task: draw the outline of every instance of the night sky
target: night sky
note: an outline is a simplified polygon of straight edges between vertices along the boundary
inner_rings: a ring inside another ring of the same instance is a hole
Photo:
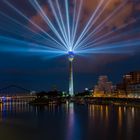
[[[66,53],[59,52],[59,47],[57,49],[58,53],[47,52],[48,48],[51,50],[51,47],[56,44],[52,44],[43,38],[34,33],[34,34],[26,28],[10,20],[10,18],[14,19],[37,33],[40,33],[43,37],[44,34],[34,26],[26,19],[19,14],[14,9],[9,7],[4,1],[7,1],[7,0],[0,0],[0,88],[5,87],[9,85],[17,85],[33,90],[50,90],[55,86],[61,90],[68,90],[69,70],[69,66],[68,59]],[[103,35],[112,31],[112,34],[103,39],[98,41],[97,43],[103,42],[97,48],[109,46],[114,47],[110,49],[103,49],[97,53],[92,50],[86,50],[86,46],[83,53],[75,53],[74,70],[74,87],[76,91],[82,91],[85,87],[91,88],[95,85],[100,75],[108,75],[110,80],[115,84],[121,82],[123,74],[125,74],[131,71],[140,71],[140,0],[127,0],[127,2],[115,13],[112,16],[103,26],[102,24],[103,29],[94,36],[95,37],[90,38],[88,42],[92,41],[97,38]],[[52,36],[59,41],[54,34],[28,0],[8,0],[14,6],[27,16],[31,21],[36,23],[40,27]],[[84,26],[87,22],[92,13],[96,8],[99,2],[98,0],[84,0],[84,3],[82,7],[81,17],[79,21],[76,37],[79,36]],[[113,10],[120,6],[125,0],[110,0],[110,3],[106,7],[103,12],[95,23],[86,35],[87,35],[91,32],[111,14]],[[51,11],[48,1],[44,0],[38,0],[42,8],[51,20],[56,28],[60,32],[57,24]],[[70,20],[73,14],[74,1],[69,1],[69,10]],[[60,5],[62,10],[65,7],[64,0],[59,0]],[[120,43],[121,47],[115,48],[113,43]],[[34,46],[35,44],[46,46],[46,50],[38,46]],[[53,0],[54,8],[56,5],[55,0]],[[77,4],[79,4],[81,0],[77,0]],[[97,14],[102,10],[101,6]],[[64,18],[65,16],[65,12],[62,12]],[[94,49],[94,45],[89,47]],[[112,36],[117,38],[110,39]],[[126,43],[128,46],[124,47]],[[118,32],[118,28],[121,28]],[[60,51],[63,51],[61,47]],[[77,52],[81,51],[79,47],[79,50]],[[131,42],[124,42],[129,41]]]

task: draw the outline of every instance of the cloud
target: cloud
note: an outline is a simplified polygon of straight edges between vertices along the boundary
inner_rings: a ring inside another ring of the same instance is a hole
[[[95,17],[96,18],[100,13],[102,10],[102,13],[98,18],[93,27],[90,31],[92,30],[102,23],[109,16],[119,7],[122,6],[122,8],[118,9],[119,10],[110,17],[103,25],[103,29],[99,32],[96,35],[96,37],[103,35],[113,30],[113,29],[117,29],[126,24],[133,21],[136,22],[138,21],[133,17],[135,10],[140,10],[140,2],[137,3],[137,4],[132,0],[126,0],[127,1],[124,6],[123,4],[125,0],[108,0],[104,0],[104,2],[100,9]],[[99,4],[100,0],[82,0],[84,1],[82,9],[81,18],[78,27],[78,32],[81,32],[83,28],[87,23],[87,22],[91,16],[91,15],[95,10]],[[102,63],[102,65],[106,65],[108,63],[119,61],[128,57],[128,54],[127,56],[119,55],[118,58],[115,54],[114,56],[110,55],[98,55],[100,56],[96,57],[98,63],[94,64],[97,68],[100,67],[100,63]],[[50,32],[50,30],[44,21],[41,17],[39,13],[37,13],[30,19],[37,24],[42,28],[46,30],[47,28],[47,32]],[[54,24],[55,26],[56,24],[55,20],[49,5],[44,4],[43,9],[48,16]],[[74,9],[74,0],[69,0],[70,4],[70,12],[71,16],[69,17],[72,17]],[[61,3],[61,0],[59,0],[63,16],[65,17],[65,12],[64,3]],[[129,34],[125,36],[120,38],[120,40],[129,40],[127,39],[131,38],[131,33],[129,36]],[[81,0],[76,0],[77,4],[77,8],[78,8]],[[114,36],[118,34],[118,32],[114,32],[110,35]],[[126,31],[134,27],[129,26]],[[77,65],[82,65],[81,67],[85,66],[84,65],[80,63]],[[140,35],[132,35],[137,37]],[[106,5],[106,8],[104,10],[104,6]],[[91,61],[89,64],[90,67],[91,63]],[[107,4],[108,1],[108,5],[105,4]],[[56,7],[55,3],[54,4]]]
[[[39,12],[35,12],[37,13],[35,15],[31,17],[31,21],[41,28],[45,31],[46,31],[50,30],[47,24],[43,18],[43,16],[42,18]],[[53,16],[52,13],[49,8],[48,5],[46,5],[42,7],[42,9],[46,15],[47,15],[49,19],[53,20]],[[38,32],[41,32],[40,29],[35,26],[31,23],[29,23],[30,28]]]
[[[115,13],[114,14],[111,18],[111,19],[106,22],[107,23],[103,25],[106,27],[107,26],[109,31],[113,27],[117,27],[117,28],[126,23],[133,18],[130,16],[132,16],[134,7],[136,7],[136,9],[140,9],[140,4],[134,4],[136,3],[129,1],[131,0],[126,0],[127,1],[124,6]],[[102,6],[100,8],[97,15],[102,11],[102,13],[99,17],[97,21],[95,22],[95,26],[97,26],[102,22],[111,14],[120,6],[124,3],[125,0],[108,0],[109,1],[104,0],[104,2]],[[81,21],[79,25],[80,27],[87,23],[88,19],[92,16],[91,15],[95,10],[99,4],[101,0],[83,0],[83,4],[81,17]],[[37,14],[32,17],[31,16],[31,20],[44,29],[44,25],[46,30],[46,24],[43,19],[40,15],[39,13],[35,13]],[[42,7],[47,16],[50,18],[53,23],[55,22],[54,17],[49,5],[45,3]],[[70,5],[70,10],[71,16],[73,16],[74,8],[74,0],[71,0],[69,1]],[[59,0],[59,1],[63,16],[65,17],[65,11],[64,4]],[[79,8],[80,2],[82,0],[76,0],[77,4],[77,8]],[[56,4],[54,0],[53,3],[56,10]],[[103,7],[106,5],[106,8]],[[107,3],[108,1],[108,5]]]
[[[131,20],[131,16],[133,12],[134,3],[132,2],[127,1],[124,6],[123,5],[122,7],[123,4],[125,0],[109,0],[104,2],[99,11],[97,14],[98,17],[99,13],[100,15],[96,21],[96,22],[93,20],[95,26],[93,27],[95,28],[105,20],[113,13],[114,13],[107,21],[103,26],[105,27],[104,29],[106,32],[106,27],[110,30],[114,27],[116,27],[117,28],[126,23],[130,20]],[[85,15],[84,13],[83,15],[82,22],[85,23],[89,18],[92,13],[92,11],[96,11],[95,10],[99,4],[100,1],[98,0],[93,0],[95,1],[89,0],[84,0],[84,7],[83,7]],[[101,10],[102,12],[102,14],[100,14]],[[105,4],[106,6],[104,9]],[[121,7],[122,6],[120,9],[118,8]],[[117,12],[115,12],[116,10],[117,10]],[[108,5],[107,3],[108,1]]]
[[[140,4],[136,6],[136,10],[140,11]]]

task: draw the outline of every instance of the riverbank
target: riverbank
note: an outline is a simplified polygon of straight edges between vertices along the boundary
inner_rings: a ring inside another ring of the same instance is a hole
[[[45,105],[43,106],[53,104],[55,105],[59,105],[67,102],[68,99],[62,98],[37,98],[34,100],[29,102],[30,105],[40,106],[41,105]]]
[[[62,98],[58,97],[60,98],[37,98],[34,100],[28,103],[31,105],[35,105],[38,106],[42,105],[46,106],[44,105],[51,105],[49,104],[58,105],[64,104],[68,102],[70,102],[68,103],[72,102],[76,104],[83,105],[91,104],[96,105],[104,105],[121,106],[131,106],[140,107],[140,99],[132,98],[121,98],[105,97],[80,97],[76,98],[78,97],[66,98]]]
[[[140,107],[140,99],[138,98],[124,98],[110,97],[88,97],[84,98],[86,103],[90,104],[105,105],[120,106],[132,107],[136,106],[134,107]]]

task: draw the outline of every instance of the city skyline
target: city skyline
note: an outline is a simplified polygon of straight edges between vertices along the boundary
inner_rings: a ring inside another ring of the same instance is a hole
[[[23,27],[23,25],[38,33],[40,33],[35,27],[31,25],[27,19],[27,17],[33,22],[40,26],[44,31],[44,23],[41,17],[38,13],[35,8],[34,10],[35,3],[38,7],[37,3],[27,2],[22,2],[6,0],[7,1],[1,1],[0,10],[1,8],[0,17],[1,18],[0,25],[0,64],[1,62],[0,71],[0,86],[4,87],[8,85],[15,84],[20,85],[27,88],[37,90],[49,90],[55,85],[60,89],[64,90],[68,90],[69,72],[68,74],[69,64],[67,61],[67,54],[61,54],[62,52],[57,53],[53,55],[52,50],[45,50],[41,50],[40,46],[35,45],[36,42],[41,42],[41,45],[45,44],[45,40],[35,40],[35,38],[39,38],[39,36],[32,36],[36,34],[34,34],[29,31]],[[95,27],[103,23],[109,19],[108,16],[116,15],[112,8],[114,8],[117,12],[116,17],[109,20],[109,22],[106,22],[106,26],[98,26],[104,29],[95,36],[88,41],[90,42],[98,41],[90,47],[86,50],[83,43],[84,54],[82,50],[76,50],[75,56],[74,67],[74,87],[76,91],[82,91],[86,87],[91,87],[95,84],[97,80],[100,75],[108,75],[110,80],[115,84],[121,80],[121,75],[128,72],[140,70],[139,60],[140,58],[139,28],[140,20],[139,14],[140,10],[139,8],[140,4],[137,0],[133,1],[128,1],[114,0],[111,3],[110,1],[105,5],[104,0],[99,3],[96,1],[92,2],[89,0],[80,8],[85,10],[81,17],[84,21],[79,21],[78,28],[77,36],[79,36],[81,32],[82,28],[87,22],[89,17],[85,14],[92,15],[92,9],[101,8],[105,7],[103,15],[102,13],[95,14],[100,20],[95,22]],[[47,5],[45,1],[40,1],[41,8],[46,6],[45,12],[51,17],[54,9],[51,9],[51,3],[49,6],[49,0],[48,1]],[[53,30],[56,34],[53,36],[53,34],[48,27],[45,29],[47,33],[48,32],[56,39],[56,35],[63,42],[61,38],[51,26],[51,30]],[[74,4],[69,2],[68,4],[73,12]],[[58,26],[52,19],[54,27],[59,30]],[[18,9],[27,16],[26,18],[16,9]],[[65,7],[62,2],[58,1],[61,7]],[[99,45],[99,49],[94,47],[95,45]],[[90,33],[92,32],[94,25],[89,32]],[[101,39],[102,36],[108,37]],[[82,4],[79,0],[77,3]],[[62,36],[67,37],[63,33]],[[48,6],[51,12],[48,11]],[[102,40],[97,41],[96,39],[100,39]],[[56,7],[55,3],[52,4]],[[32,44],[28,43],[29,40]],[[81,7],[77,7],[77,11],[78,9]],[[71,14],[70,10],[68,14]],[[112,46],[111,43],[115,43]],[[96,17],[93,18],[97,20]],[[22,26],[18,24],[23,24]],[[28,31],[27,33],[23,31]],[[66,41],[66,38],[63,39]],[[65,17],[65,13],[63,16]],[[83,25],[81,28],[81,24]],[[88,29],[88,25],[86,29]]]
[[[5,140],[96,140],[138,140],[140,136],[139,129],[140,131],[140,0],[0,0],[0,139]]]

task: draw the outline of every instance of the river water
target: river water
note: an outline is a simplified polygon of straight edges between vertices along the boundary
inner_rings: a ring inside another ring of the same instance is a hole
[[[76,105],[72,103],[59,106],[52,105],[44,107],[36,107],[30,106],[24,102],[20,103],[7,103],[0,106],[0,140],[140,140],[140,108],[130,107],[119,107],[92,105]]]

